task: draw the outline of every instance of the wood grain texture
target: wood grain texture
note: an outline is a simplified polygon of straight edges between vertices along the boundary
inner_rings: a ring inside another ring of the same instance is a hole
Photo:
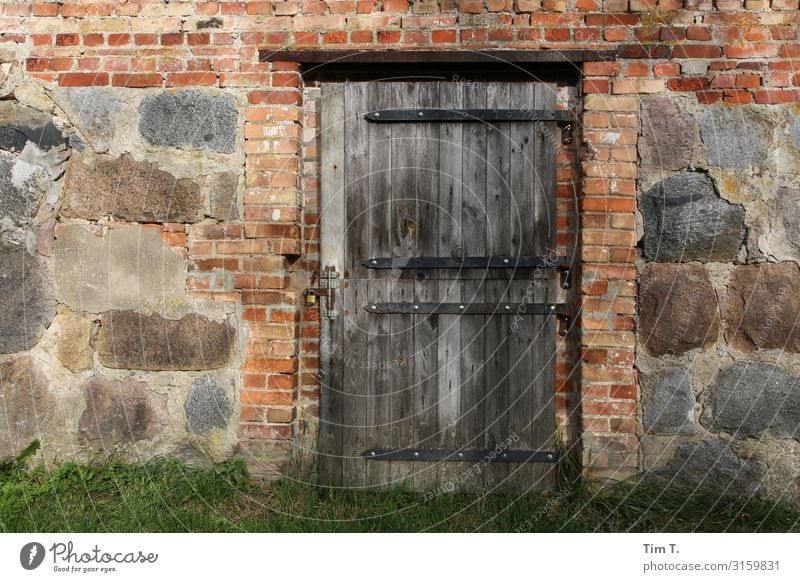
[[[325,390],[320,449],[333,452],[339,466],[327,466],[324,481],[352,487],[384,488],[406,484],[427,492],[438,487],[445,491],[542,489],[552,486],[552,466],[543,464],[475,463],[452,461],[366,461],[359,456],[367,449],[552,450],[554,442],[555,318],[547,315],[515,314],[503,309],[489,314],[371,313],[364,308],[374,303],[540,303],[556,300],[557,282],[554,269],[365,269],[360,262],[371,257],[549,255],[555,247],[555,122],[437,123],[368,123],[362,113],[391,107],[555,109],[555,86],[542,83],[388,82],[338,85],[343,98],[335,97],[323,109],[323,127],[332,121],[343,129],[323,139],[323,148],[339,148],[341,153],[323,152],[322,198],[341,189],[344,208],[331,214],[332,225],[323,228],[323,247],[334,250],[337,235],[344,268],[343,315],[328,329],[343,356],[326,364],[339,391]],[[334,95],[334,88],[325,88],[322,95]]]

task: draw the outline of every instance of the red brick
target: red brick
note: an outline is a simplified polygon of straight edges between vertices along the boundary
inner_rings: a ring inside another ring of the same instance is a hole
[[[722,88],[722,89],[735,87],[735,75],[725,74],[721,74],[714,77],[711,81],[710,87],[715,88]]]
[[[162,84],[162,78],[160,74],[152,73],[131,73],[119,73],[112,76],[112,85],[120,87],[160,87]]]
[[[712,104],[718,102],[722,100],[723,95],[721,91],[700,91],[696,93],[696,95],[699,103],[707,105]]]
[[[109,85],[109,75],[106,73],[64,73],[58,76],[58,84],[63,87],[99,86]]]
[[[122,46],[131,44],[131,34],[113,33],[108,35],[108,46]],[[86,39],[84,36],[84,44],[86,44]]]
[[[104,38],[102,34],[92,33],[94,34],[88,34],[84,35],[83,40],[83,46],[98,46],[104,44]]]
[[[573,34],[575,42],[582,42],[599,41],[602,37],[602,29],[575,29]]]
[[[566,28],[550,28],[545,30],[545,40],[552,42],[565,42],[570,40],[570,29]]]
[[[80,35],[73,33],[67,34],[56,34],[56,46],[75,46],[79,45],[80,41]]]
[[[158,44],[159,39],[157,35],[153,34],[134,34],[134,41],[136,45],[154,45]]]
[[[177,32],[179,33],[172,33],[162,34],[160,38],[160,44],[164,46],[173,46],[182,45],[184,36],[183,33]]]
[[[603,36],[604,40],[611,42],[616,42],[625,41],[629,39],[629,33],[628,29],[619,27],[621,28],[610,28],[604,29]]]
[[[34,16],[42,17],[46,17],[57,16],[59,4],[55,3],[37,3],[33,5],[32,12]]]
[[[773,90],[758,90],[754,92],[755,103],[764,104],[791,103],[800,101],[800,90],[782,90],[777,89]]]
[[[583,81],[583,93],[608,93],[610,88],[610,84],[608,80],[589,79]]]
[[[692,92],[705,90],[709,85],[709,81],[705,78],[674,78],[668,80],[667,85],[668,89],[672,91],[681,92],[692,91]]]
[[[670,57],[673,49],[669,46],[661,44],[654,45],[632,44],[627,44],[618,46],[618,57],[625,59],[666,59]]]
[[[744,104],[753,102],[753,94],[747,91],[739,90],[725,90],[723,93],[723,102],[727,103],[740,104]]]
[[[246,14],[246,2],[220,2],[220,13],[224,15],[236,15],[240,16]]]
[[[588,400],[583,402],[582,407],[582,412],[587,415],[609,416],[616,415],[634,415],[637,410],[637,403],[634,401],[617,401],[605,402]]]
[[[377,32],[377,39],[378,43],[388,44],[392,44],[400,42],[401,38],[401,32],[393,30],[382,30]]]
[[[761,86],[762,80],[760,75],[740,74],[735,76],[735,86],[738,88],[756,88]]]
[[[166,87],[188,86],[214,86],[217,82],[216,74],[212,72],[188,72],[184,73],[169,73],[167,76]]]
[[[405,12],[408,10],[409,6],[408,0],[384,0],[383,7],[384,12],[394,13],[401,12]]]
[[[59,71],[65,71],[69,70],[72,66],[73,62],[73,58],[53,58],[49,59],[48,66],[48,70]]]
[[[788,45],[790,44],[784,44],[781,49],[781,56],[785,58],[800,58],[800,44]]]
[[[295,32],[294,37],[294,41],[296,45],[305,46],[314,46],[319,44],[320,40],[320,34],[313,32]]]
[[[297,371],[298,367],[298,360],[295,358],[268,358],[250,357],[245,360],[242,369],[245,371],[258,371],[278,373],[293,373]]]
[[[246,8],[247,14],[254,15],[268,15],[272,14],[273,10],[272,11],[273,5],[271,2],[248,2]]]
[[[626,64],[623,73],[623,77],[641,77],[650,75],[650,66],[646,63],[638,62],[634,61]]]
[[[619,62],[587,62],[583,64],[583,73],[587,76],[615,76],[619,74],[621,69],[621,66]]]
[[[240,398],[243,405],[251,404],[254,405],[292,405],[294,399],[292,392],[286,391],[272,390],[244,389],[240,391]]]
[[[676,63],[661,63],[653,66],[653,74],[656,76],[676,76],[680,74],[680,65]]]
[[[677,59],[688,58],[717,58],[722,55],[721,47],[714,45],[697,45],[683,44],[681,45],[676,45],[672,51],[672,57]]]
[[[793,40],[797,38],[797,30],[792,27],[777,27],[771,29],[772,38],[775,40]]]
[[[254,105],[265,103],[276,105],[280,104],[287,105],[299,105],[300,101],[300,97],[298,91],[251,91],[248,96],[249,102]]]
[[[323,35],[323,44],[345,44],[347,41],[347,31],[337,31],[335,32],[328,32]]]
[[[704,41],[711,40],[711,30],[709,27],[697,26],[689,26],[686,30],[686,36],[688,40],[700,41]]]
[[[725,56],[728,58],[766,58],[778,56],[780,51],[780,45],[776,44],[760,43],[762,44],[728,45],[725,48]]]
[[[362,31],[354,31],[350,33],[350,41],[353,43],[359,43],[357,44],[366,43],[373,43],[373,32],[368,30]]]
[[[432,41],[435,43],[455,43],[457,39],[457,30],[434,30],[431,35]]]

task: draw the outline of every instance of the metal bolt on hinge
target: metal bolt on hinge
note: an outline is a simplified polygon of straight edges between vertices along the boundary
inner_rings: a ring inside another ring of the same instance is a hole
[[[572,143],[572,123],[566,123],[561,126],[561,141],[563,145],[568,145]]]

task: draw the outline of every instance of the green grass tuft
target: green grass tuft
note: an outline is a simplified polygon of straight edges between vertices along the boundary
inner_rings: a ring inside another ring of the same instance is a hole
[[[721,498],[713,492],[649,483],[620,483],[599,488],[596,484],[579,484],[567,477],[558,491],[548,494],[533,492],[520,495],[440,495],[427,500],[423,494],[404,490],[377,492],[329,489],[290,477],[266,486],[249,478],[242,461],[229,461],[210,470],[194,469],[174,460],[158,460],[143,464],[110,463],[100,466],[68,464],[48,472],[40,468],[26,469],[27,456],[0,464],[0,530],[7,532],[407,532],[429,531],[446,532],[496,531],[503,532],[590,532],[733,531],[800,532],[800,507],[758,499]]]

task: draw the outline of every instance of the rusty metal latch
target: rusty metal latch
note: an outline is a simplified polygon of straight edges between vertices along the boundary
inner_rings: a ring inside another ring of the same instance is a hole
[[[325,297],[325,302],[320,304],[320,317],[326,319],[334,319],[338,314],[336,307],[336,291],[339,286],[339,279],[340,275],[333,266],[327,266],[319,274],[319,286],[315,288],[309,288],[305,290],[306,303],[309,305],[315,305],[319,298]]]

